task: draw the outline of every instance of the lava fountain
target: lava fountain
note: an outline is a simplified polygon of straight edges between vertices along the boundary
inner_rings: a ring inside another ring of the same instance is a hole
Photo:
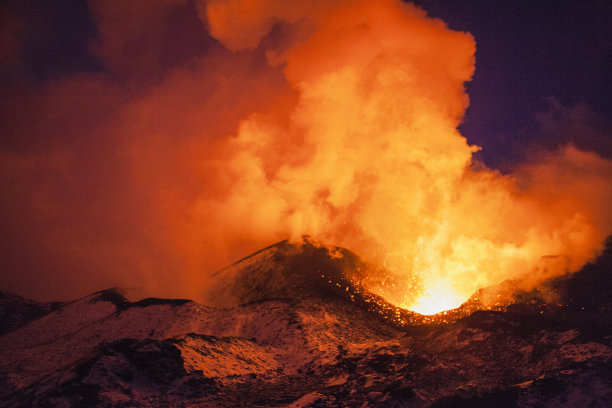
[[[605,235],[610,232],[610,220],[600,205],[611,193],[603,175],[611,175],[611,162],[569,146],[505,175],[472,162],[472,154],[478,150],[456,131],[469,102],[463,84],[473,76],[475,41],[470,34],[452,31],[441,21],[427,17],[425,12],[411,4],[398,1],[338,1],[290,2],[264,0],[256,1],[209,1],[200,9],[209,24],[211,34],[229,48],[237,51],[264,46],[269,65],[283,65],[285,78],[298,95],[282,122],[270,114],[253,114],[243,119],[235,136],[228,140],[228,161],[223,164],[237,182],[226,203],[226,208],[248,208],[249,213],[280,233],[296,237],[306,233],[322,241],[343,245],[392,271],[370,289],[398,305],[427,315],[457,307],[479,288],[526,276],[559,274],[575,270],[596,254]],[[542,256],[563,255],[570,261],[556,268],[542,264]],[[282,39],[268,40],[282,32]]]
[[[50,283],[65,288],[80,288],[113,280],[113,285],[144,286],[155,296],[200,298],[216,270],[241,257],[288,237],[299,242],[304,234],[320,242],[346,247],[385,273],[374,271],[367,288],[394,304],[428,315],[457,307],[480,288],[514,278],[527,288],[549,277],[576,270],[598,253],[612,226],[608,205],[611,200],[612,162],[569,145],[552,152],[534,152],[531,162],[518,164],[512,172],[503,174],[472,159],[478,149],[456,130],[470,102],[464,86],[474,73],[477,41],[468,33],[454,31],[415,5],[397,0],[196,0],[197,11],[190,2],[158,0],[125,7],[123,2],[89,2],[99,35],[92,49],[109,73],[62,77],[40,91],[38,105],[46,114],[36,126],[44,136],[55,131],[54,140],[64,141],[53,155],[9,161],[8,180],[30,169],[22,184],[43,180],[22,193],[11,208],[32,210],[21,217],[23,225],[42,225],[38,238],[14,228],[29,253],[51,254],[61,268],[72,267],[65,284],[54,274],[40,284]],[[208,48],[183,63],[158,62],[166,55],[180,54],[157,41],[179,11],[190,14]],[[29,130],[31,113],[23,126]]]

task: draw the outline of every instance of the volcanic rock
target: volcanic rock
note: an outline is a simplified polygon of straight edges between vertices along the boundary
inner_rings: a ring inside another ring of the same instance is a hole
[[[41,303],[26,299],[14,294],[0,291],[0,335],[18,328],[30,322],[43,316],[53,310],[61,306],[61,302]]]
[[[185,299],[146,299],[131,303],[116,289],[105,290],[50,309],[17,297],[3,296],[3,310],[13,310],[17,321],[0,338],[0,405],[10,407],[169,407],[365,407],[477,407],[532,406],[612,407],[612,322],[610,318],[610,249],[580,272],[546,282],[548,290],[556,291],[558,303],[547,305],[537,292],[517,294],[514,303],[497,310],[474,310],[453,320],[418,319],[415,313],[398,310],[364,288],[366,265],[346,249],[322,246],[307,240],[299,245],[284,242],[271,246],[217,273],[207,306]]]

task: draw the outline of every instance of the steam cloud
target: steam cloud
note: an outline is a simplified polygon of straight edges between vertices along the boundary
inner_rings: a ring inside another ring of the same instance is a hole
[[[81,72],[49,80],[38,90],[27,83],[13,84],[1,104],[8,120],[1,130],[9,135],[1,149],[2,212],[5,225],[2,243],[6,271],[2,286],[38,298],[70,297],[113,285],[145,287],[149,294],[200,298],[211,272],[272,242],[308,234],[325,242],[346,246],[370,261],[389,267],[395,286],[373,288],[394,302],[426,313],[457,306],[478,288],[529,274],[533,286],[546,277],[577,269],[598,252],[604,237],[612,231],[607,203],[612,202],[612,161],[570,145],[533,155],[533,160],[506,176],[471,161],[475,150],[456,130],[469,103],[463,85],[474,73],[475,41],[468,33],[454,32],[413,5],[396,1],[325,0],[305,2],[267,0],[139,1],[89,1],[99,31],[90,49],[105,66],[102,72]],[[11,27],[4,44],[7,67],[20,67],[20,26]]]

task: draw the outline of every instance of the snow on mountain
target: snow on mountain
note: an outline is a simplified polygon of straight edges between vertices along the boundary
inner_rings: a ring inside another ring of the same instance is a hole
[[[608,288],[611,262],[606,254],[577,275],[551,282],[549,287],[563,290],[568,302],[554,306],[533,308],[532,294],[521,294],[519,298],[530,300],[498,311],[476,311],[456,320],[433,324],[405,310],[403,316],[413,320],[389,318],[397,314],[391,306],[368,292],[360,285],[364,264],[350,251],[308,243],[298,246],[284,242],[265,249],[217,273],[209,307],[182,299],[147,299],[131,303],[115,289],[101,291],[66,304],[0,336],[0,405],[10,407],[36,406],[47,407],[217,407],[221,406],[298,407],[413,407],[536,406],[604,407],[612,405],[612,326],[604,296],[598,295],[599,306],[588,302],[571,288],[575,286],[587,292],[594,287]]]
[[[9,332],[26,324],[33,320],[37,319],[59,307],[62,303],[41,303],[26,299],[14,294],[0,291],[0,335]]]

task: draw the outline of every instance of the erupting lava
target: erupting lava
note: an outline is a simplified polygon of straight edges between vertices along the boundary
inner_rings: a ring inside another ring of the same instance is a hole
[[[277,116],[284,106],[244,118],[235,137],[228,141],[229,165],[234,187],[222,206],[249,213],[251,223],[274,231],[274,235],[298,237],[306,233],[322,241],[337,243],[387,267],[392,273],[380,287],[371,288],[391,302],[427,315],[457,307],[479,288],[546,269],[545,277],[576,269],[595,254],[610,225],[601,205],[611,195],[602,176],[611,172],[611,162],[569,146],[556,154],[540,157],[539,162],[507,176],[472,163],[472,155],[479,147],[470,146],[456,129],[468,104],[463,85],[473,75],[475,42],[469,34],[452,31],[411,4],[394,1],[287,2],[208,1],[202,13],[209,21],[211,33],[230,49],[241,50],[264,46],[270,65],[284,64],[285,79],[297,93],[297,101],[279,122]],[[570,264],[552,271],[552,265],[541,265],[541,256],[562,254],[570,258]]]
[[[598,252],[612,225],[610,214],[612,161],[568,145],[554,152],[533,152],[532,163],[519,165],[506,175],[472,160],[477,148],[457,131],[469,102],[463,85],[474,75],[475,39],[468,33],[454,31],[413,4],[397,0],[196,0],[198,19],[190,15],[208,43],[200,55],[175,65],[160,63],[161,56],[181,53],[161,47],[147,29],[163,31],[184,0],[152,1],[127,6],[122,2],[90,2],[98,34],[93,50],[110,74],[75,75],[57,79],[25,102],[46,113],[33,130],[60,133],[69,128],[78,134],[79,143],[66,142],[47,155],[22,157],[6,163],[8,178],[39,181],[28,191],[15,187],[13,206],[25,225],[39,225],[43,231],[37,239],[24,228],[11,230],[15,241],[66,269],[70,288],[104,285],[146,286],[150,295],[200,299],[214,271],[273,242],[306,234],[321,242],[346,247],[388,274],[374,277],[369,289],[394,304],[428,315],[459,306],[478,289],[516,278],[526,289],[551,276],[576,270]],[[95,148],[81,141],[82,134],[91,135]],[[136,36],[147,46],[133,47]],[[30,133],[31,113],[23,126]],[[54,275],[46,281],[62,287]],[[131,18],[116,18],[124,12]]]
[[[413,303],[405,304],[400,304],[399,306],[416,312],[425,315],[432,315],[447,310],[453,309],[459,307],[467,298],[456,291],[451,282],[439,281],[435,281],[426,286]]]

